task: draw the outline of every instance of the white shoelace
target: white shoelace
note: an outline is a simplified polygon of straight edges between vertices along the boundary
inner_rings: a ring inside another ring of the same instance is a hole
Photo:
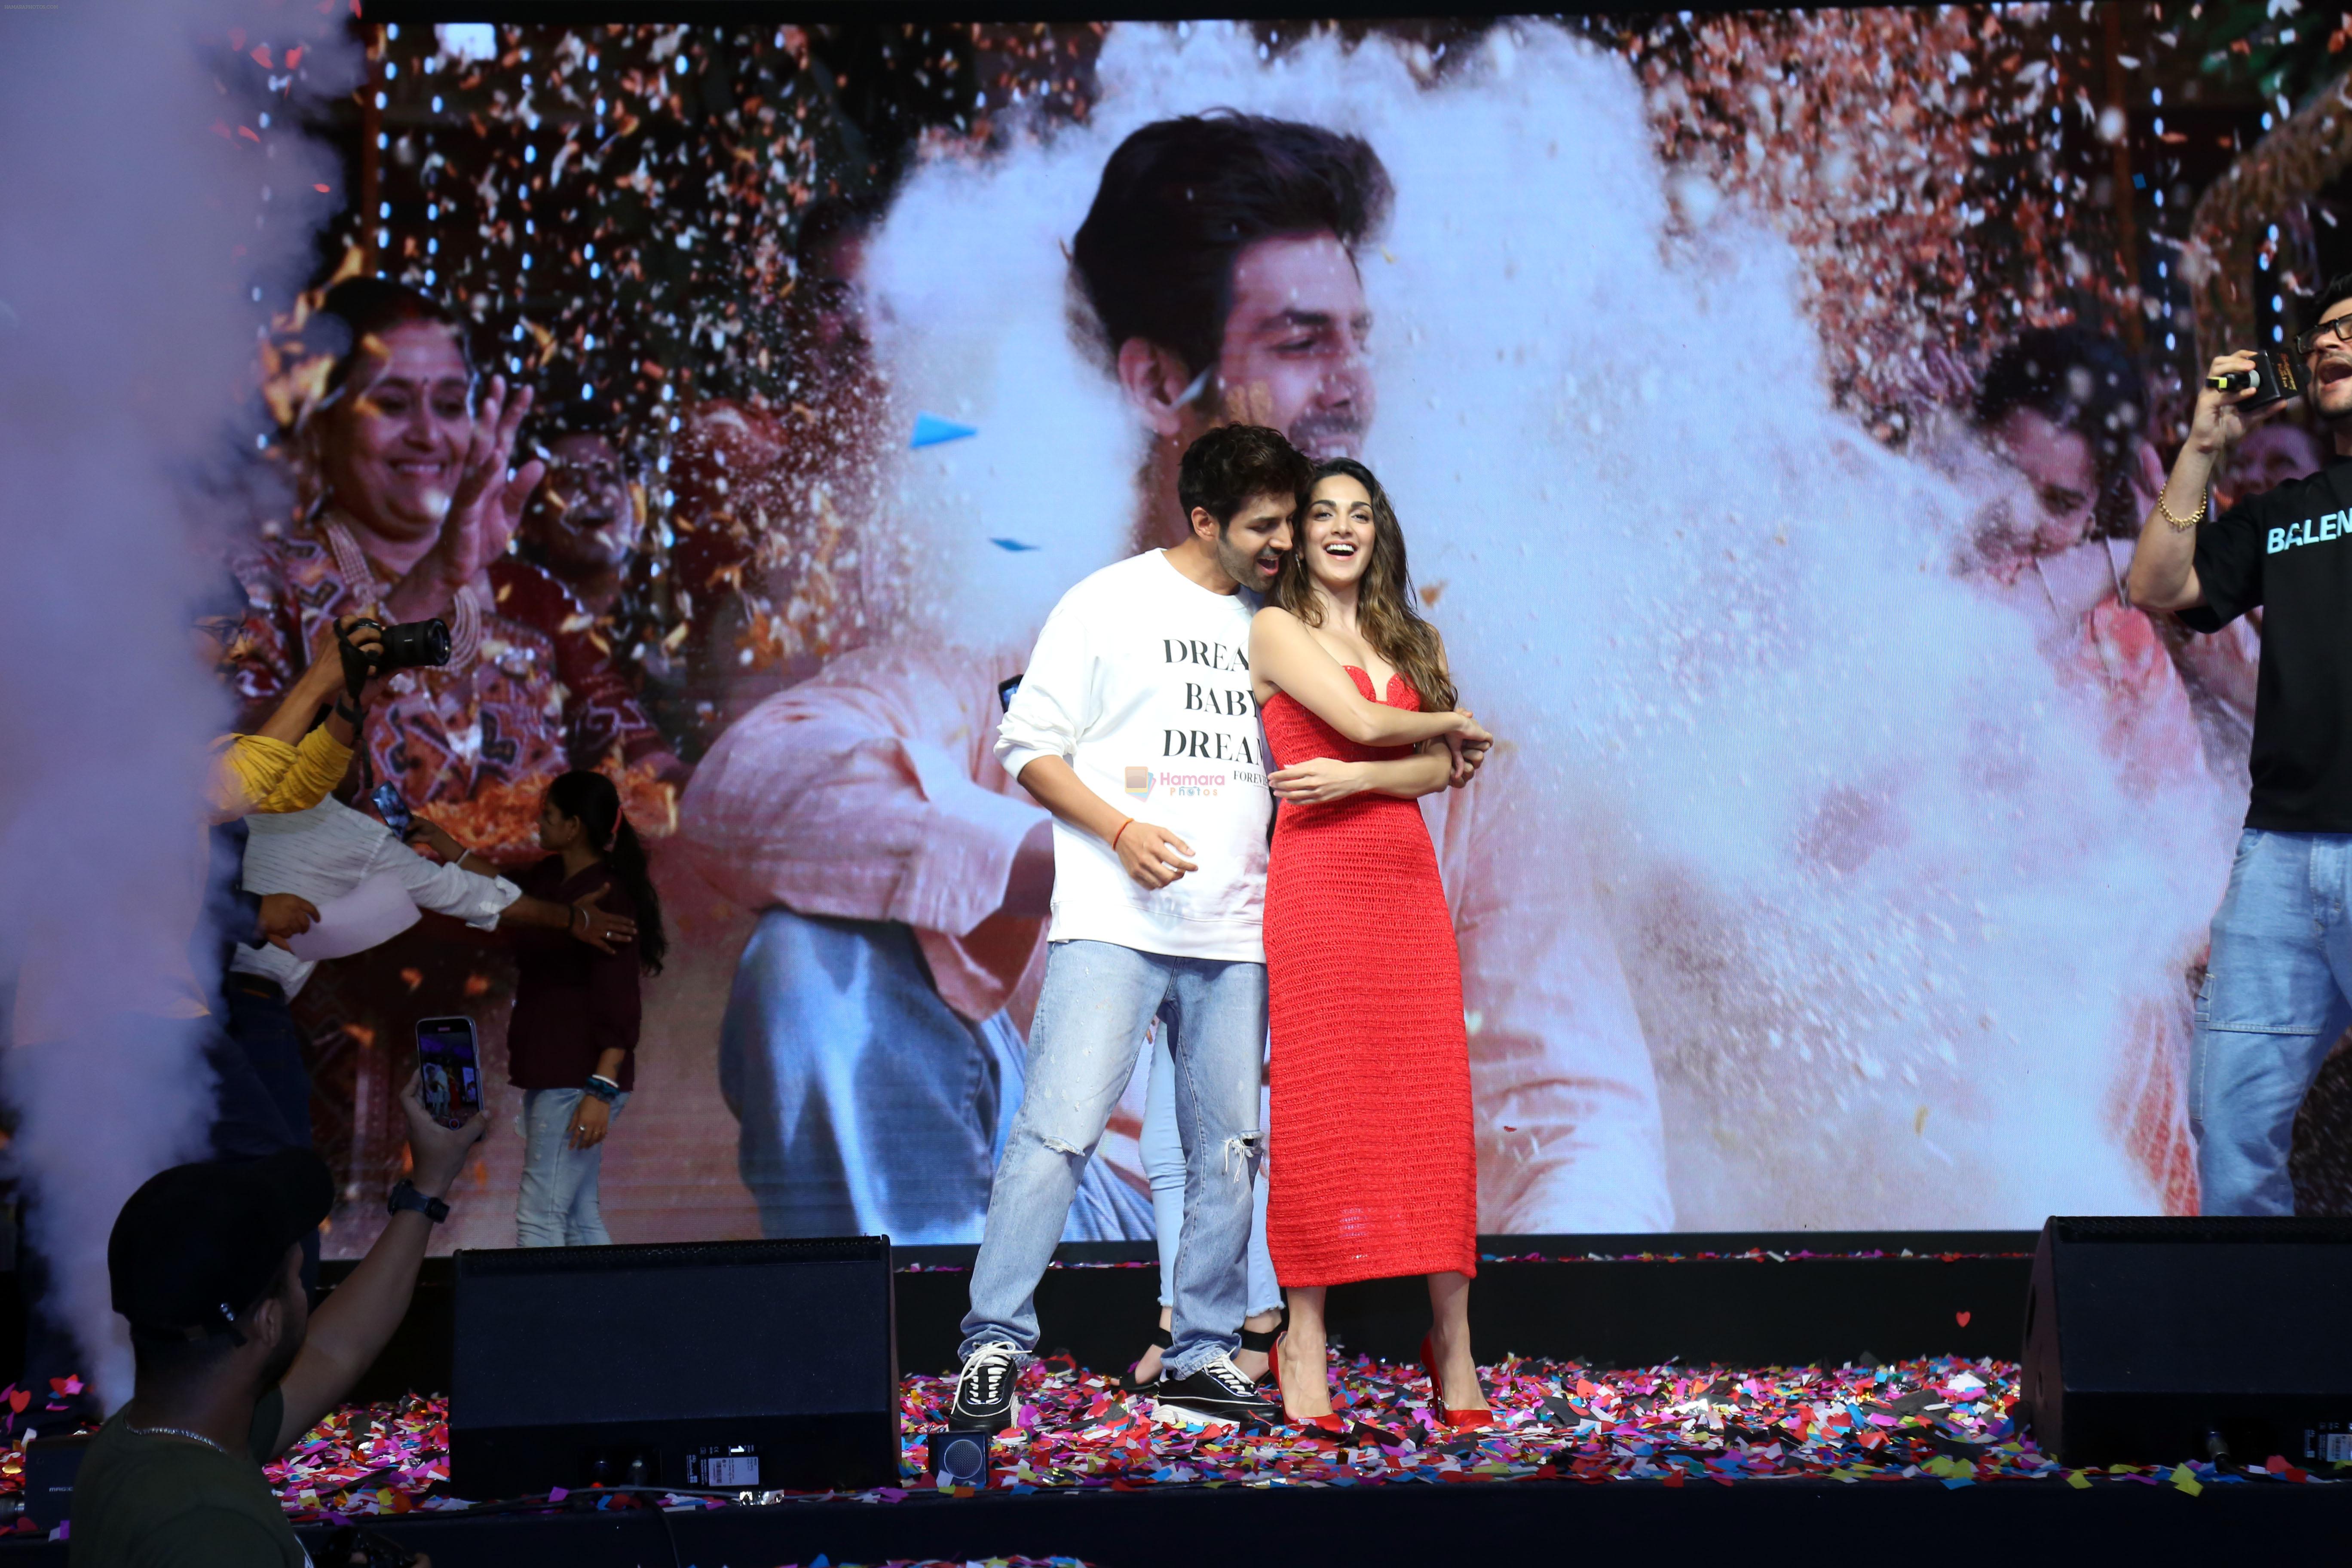
[[[1256,1385],[1225,1355],[1221,1355],[1200,1370],[1207,1373],[1236,1398],[1255,1398]]]
[[[1005,1342],[991,1342],[975,1351],[963,1368],[961,1381],[968,1381],[974,1386],[977,1397],[982,1403],[994,1403],[1002,1394],[1003,1383],[1015,1370],[1018,1347]]]

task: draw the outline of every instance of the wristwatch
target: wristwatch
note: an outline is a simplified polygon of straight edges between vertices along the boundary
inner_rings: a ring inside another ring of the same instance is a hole
[[[395,1215],[406,1210],[420,1213],[435,1225],[444,1222],[449,1215],[449,1205],[443,1200],[426,1196],[417,1190],[410,1181],[404,1179],[392,1188],[387,1199],[387,1213]]]

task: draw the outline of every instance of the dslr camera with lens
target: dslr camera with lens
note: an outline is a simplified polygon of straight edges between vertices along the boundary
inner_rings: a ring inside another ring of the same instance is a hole
[[[447,624],[439,618],[389,626],[367,616],[353,622],[351,631],[365,626],[380,632],[380,645],[372,650],[356,647],[346,635],[339,636],[338,642],[348,689],[355,700],[364,682],[374,676],[401,668],[446,666],[450,658],[451,638]]]

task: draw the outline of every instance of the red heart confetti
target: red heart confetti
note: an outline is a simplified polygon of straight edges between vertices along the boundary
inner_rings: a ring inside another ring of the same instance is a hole
[[[1964,1328],[1970,1322],[1972,1313],[1967,1310],[1961,1310],[1955,1313],[1957,1324]]]

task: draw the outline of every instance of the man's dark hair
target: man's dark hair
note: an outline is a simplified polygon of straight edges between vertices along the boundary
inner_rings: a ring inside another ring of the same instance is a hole
[[[1269,237],[1331,233],[1351,250],[1379,231],[1392,198],[1388,174],[1367,142],[1321,127],[1219,110],[1151,123],[1129,135],[1111,156],[1072,250],[1075,272],[1113,354],[1128,340],[1139,337],[1173,351],[1196,373],[1217,362],[1230,306],[1233,263],[1242,249]]]
[[[2316,327],[2328,310],[2337,303],[2352,298],[2352,270],[2336,274],[2325,284],[2302,313],[2305,331]]]
[[[475,367],[466,323],[447,306],[421,291],[376,277],[352,277],[329,289],[316,314],[340,322],[348,333],[325,383],[330,391],[342,386],[357,362],[359,350],[369,340],[411,322],[427,322],[449,329],[471,374]]]
[[[2092,453],[2099,492],[2100,524],[2137,529],[2128,489],[2148,424],[2147,400],[2141,374],[2126,351],[2112,338],[2077,324],[2024,331],[1996,353],[1979,386],[1975,407],[1976,423],[1989,430],[2019,408],[2032,409],[2059,426],[2083,436]]]
[[[191,624],[213,618],[242,620],[253,611],[249,595],[242,580],[224,563],[215,571],[206,573],[205,580],[190,594],[189,617]]]
[[[1295,449],[1281,432],[1261,426],[1227,424],[1212,429],[1190,444],[1180,460],[1177,483],[1179,500],[1187,519],[1195,509],[1207,510],[1218,522],[1221,531],[1247,501],[1267,494],[1304,497],[1313,484],[1313,462]]]

